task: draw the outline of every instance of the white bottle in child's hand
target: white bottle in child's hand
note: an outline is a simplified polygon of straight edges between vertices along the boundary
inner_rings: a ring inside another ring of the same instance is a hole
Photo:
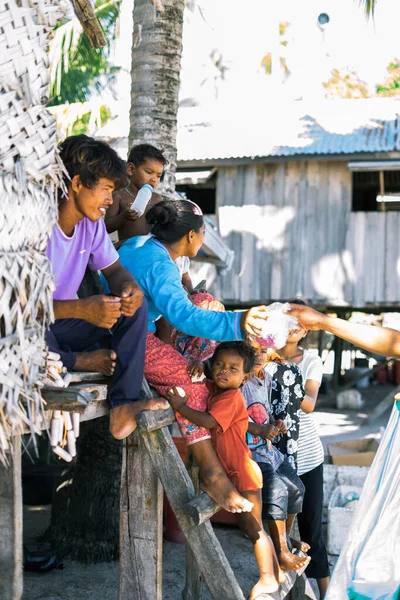
[[[148,184],[144,184],[139,190],[135,199],[132,203],[129,209],[136,211],[141,216],[144,212],[151,198],[153,191],[152,186]]]

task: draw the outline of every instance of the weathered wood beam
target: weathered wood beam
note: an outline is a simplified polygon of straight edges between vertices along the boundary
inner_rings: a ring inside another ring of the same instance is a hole
[[[176,421],[175,414],[171,406],[167,410],[146,411],[141,412],[137,416],[137,422],[142,432],[151,432],[166,426],[170,425]]]
[[[162,517],[163,495],[162,488],[142,438],[136,430],[124,443],[121,485],[120,518],[119,600],[162,600]]]
[[[119,575],[119,600],[162,600],[162,527],[163,493],[162,487],[141,435],[137,429],[124,443],[121,482],[120,519],[120,552]],[[154,398],[154,394],[144,378],[140,398]]]
[[[10,458],[10,465],[6,469],[0,462],[0,590],[0,600],[18,600],[22,599],[23,583],[22,568],[23,556],[22,533],[22,498],[21,475],[21,444],[20,435],[12,438],[12,450],[13,454]]]
[[[215,513],[219,511],[221,507],[204,492],[202,492],[184,505],[184,510],[189,522],[193,526],[197,526],[209,520]]]
[[[72,388],[74,387],[66,388],[46,387],[41,390],[42,397],[46,402],[46,410],[63,410],[82,413],[93,399],[91,394],[86,391],[79,388]]]
[[[204,581],[204,579],[198,566],[194,555],[189,544],[186,544],[186,574],[185,585],[182,594],[182,600],[198,600],[202,598],[202,588]],[[200,491],[199,468],[189,450],[187,457],[186,464],[187,470],[194,487],[195,492],[197,495]]]
[[[138,428],[160,479],[179,524],[191,549],[213,599],[229,598],[231,600],[244,600],[244,595],[238,584],[228,561],[219,542],[214,533],[210,521],[197,527],[191,527],[183,506],[195,496],[195,490],[167,427],[150,432],[140,431],[141,423],[138,419]]]
[[[83,30],[87,37],[92,48],[99,48],[107,45],[107,41],[105,37],[102,29],[95,14],[94,9],[89,0],[71,0],[74,10]]]

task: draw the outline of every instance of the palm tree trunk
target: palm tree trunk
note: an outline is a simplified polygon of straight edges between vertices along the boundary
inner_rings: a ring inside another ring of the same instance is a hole
[[[167,195],[173,194],[175,189],[177,118],[182,46],[183,13],[185,4],[184,0],[162,0],[164,11],[156,11],[155,6],[161,5],[160,0],[152,0],[153,4],[148,0],[135,0],[133,16],[134,27],[131,78],[132,76],[129,144],[150,143],[163,150],[170,161],[160,191]]]

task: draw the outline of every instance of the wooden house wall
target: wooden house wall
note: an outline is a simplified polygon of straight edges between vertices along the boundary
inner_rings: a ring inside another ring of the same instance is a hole
[[[235,251],[235,261],[231,271],[217,280],[218,293],[227,303],[242,304],[299,296],[306,298],[314,304],[345,305],[360,307],[368,305],[392,305],[400,302],[400,244],[399,240],[400,212],[351,212],[351,175],[345,162],[305,161],[219,168],[217,190],[217,217],[221,235]]]

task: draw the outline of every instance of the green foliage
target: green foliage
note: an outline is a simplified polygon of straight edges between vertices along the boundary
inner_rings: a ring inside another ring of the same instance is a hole
[[[87,37],[82,32],[80,24],[76,18],[61,24],[55,31],[55,35],[51,45],[50,53],[51,67],[50,96],[49,107],[62,104],[87,101],[93,93],[100,94],[106,87],[111,89],[115,82],[119,67],[112,66],[109,62],[111,43],[115,36],[117,19],[119,12],[119,2],[103,0],[95,0],[95,11],[108,43],[106,47],[98,49],[91,48]]]
[[[326,82],[322,84],[326,90],[325,96],[330,99],[335,98],[365,98],[369,96],[368,88],[365,82],[360,79],[356,72],[343,69],[333,69],[331,73],[331,78]]]
[[[92,116],[92,112],[90,111],[84,114],[73,123],[72,130],[68,135],[75,135],[86,134],[89,130],[90,120]],[[105,125],[112,115],[110,110],[104,105],[100,107],[100,126]]]
[[[364,7],[366,17],[369,18],[370,16],[373,18],[375,10],[377,4],[377,0],[359,0],[359,4]]]
[[[400,95],[400,59],[396,58],[389,63],[387,68],[388,74],[384,82],[376,85],[376,91],[377,95],[382,96],[396,96]]]

